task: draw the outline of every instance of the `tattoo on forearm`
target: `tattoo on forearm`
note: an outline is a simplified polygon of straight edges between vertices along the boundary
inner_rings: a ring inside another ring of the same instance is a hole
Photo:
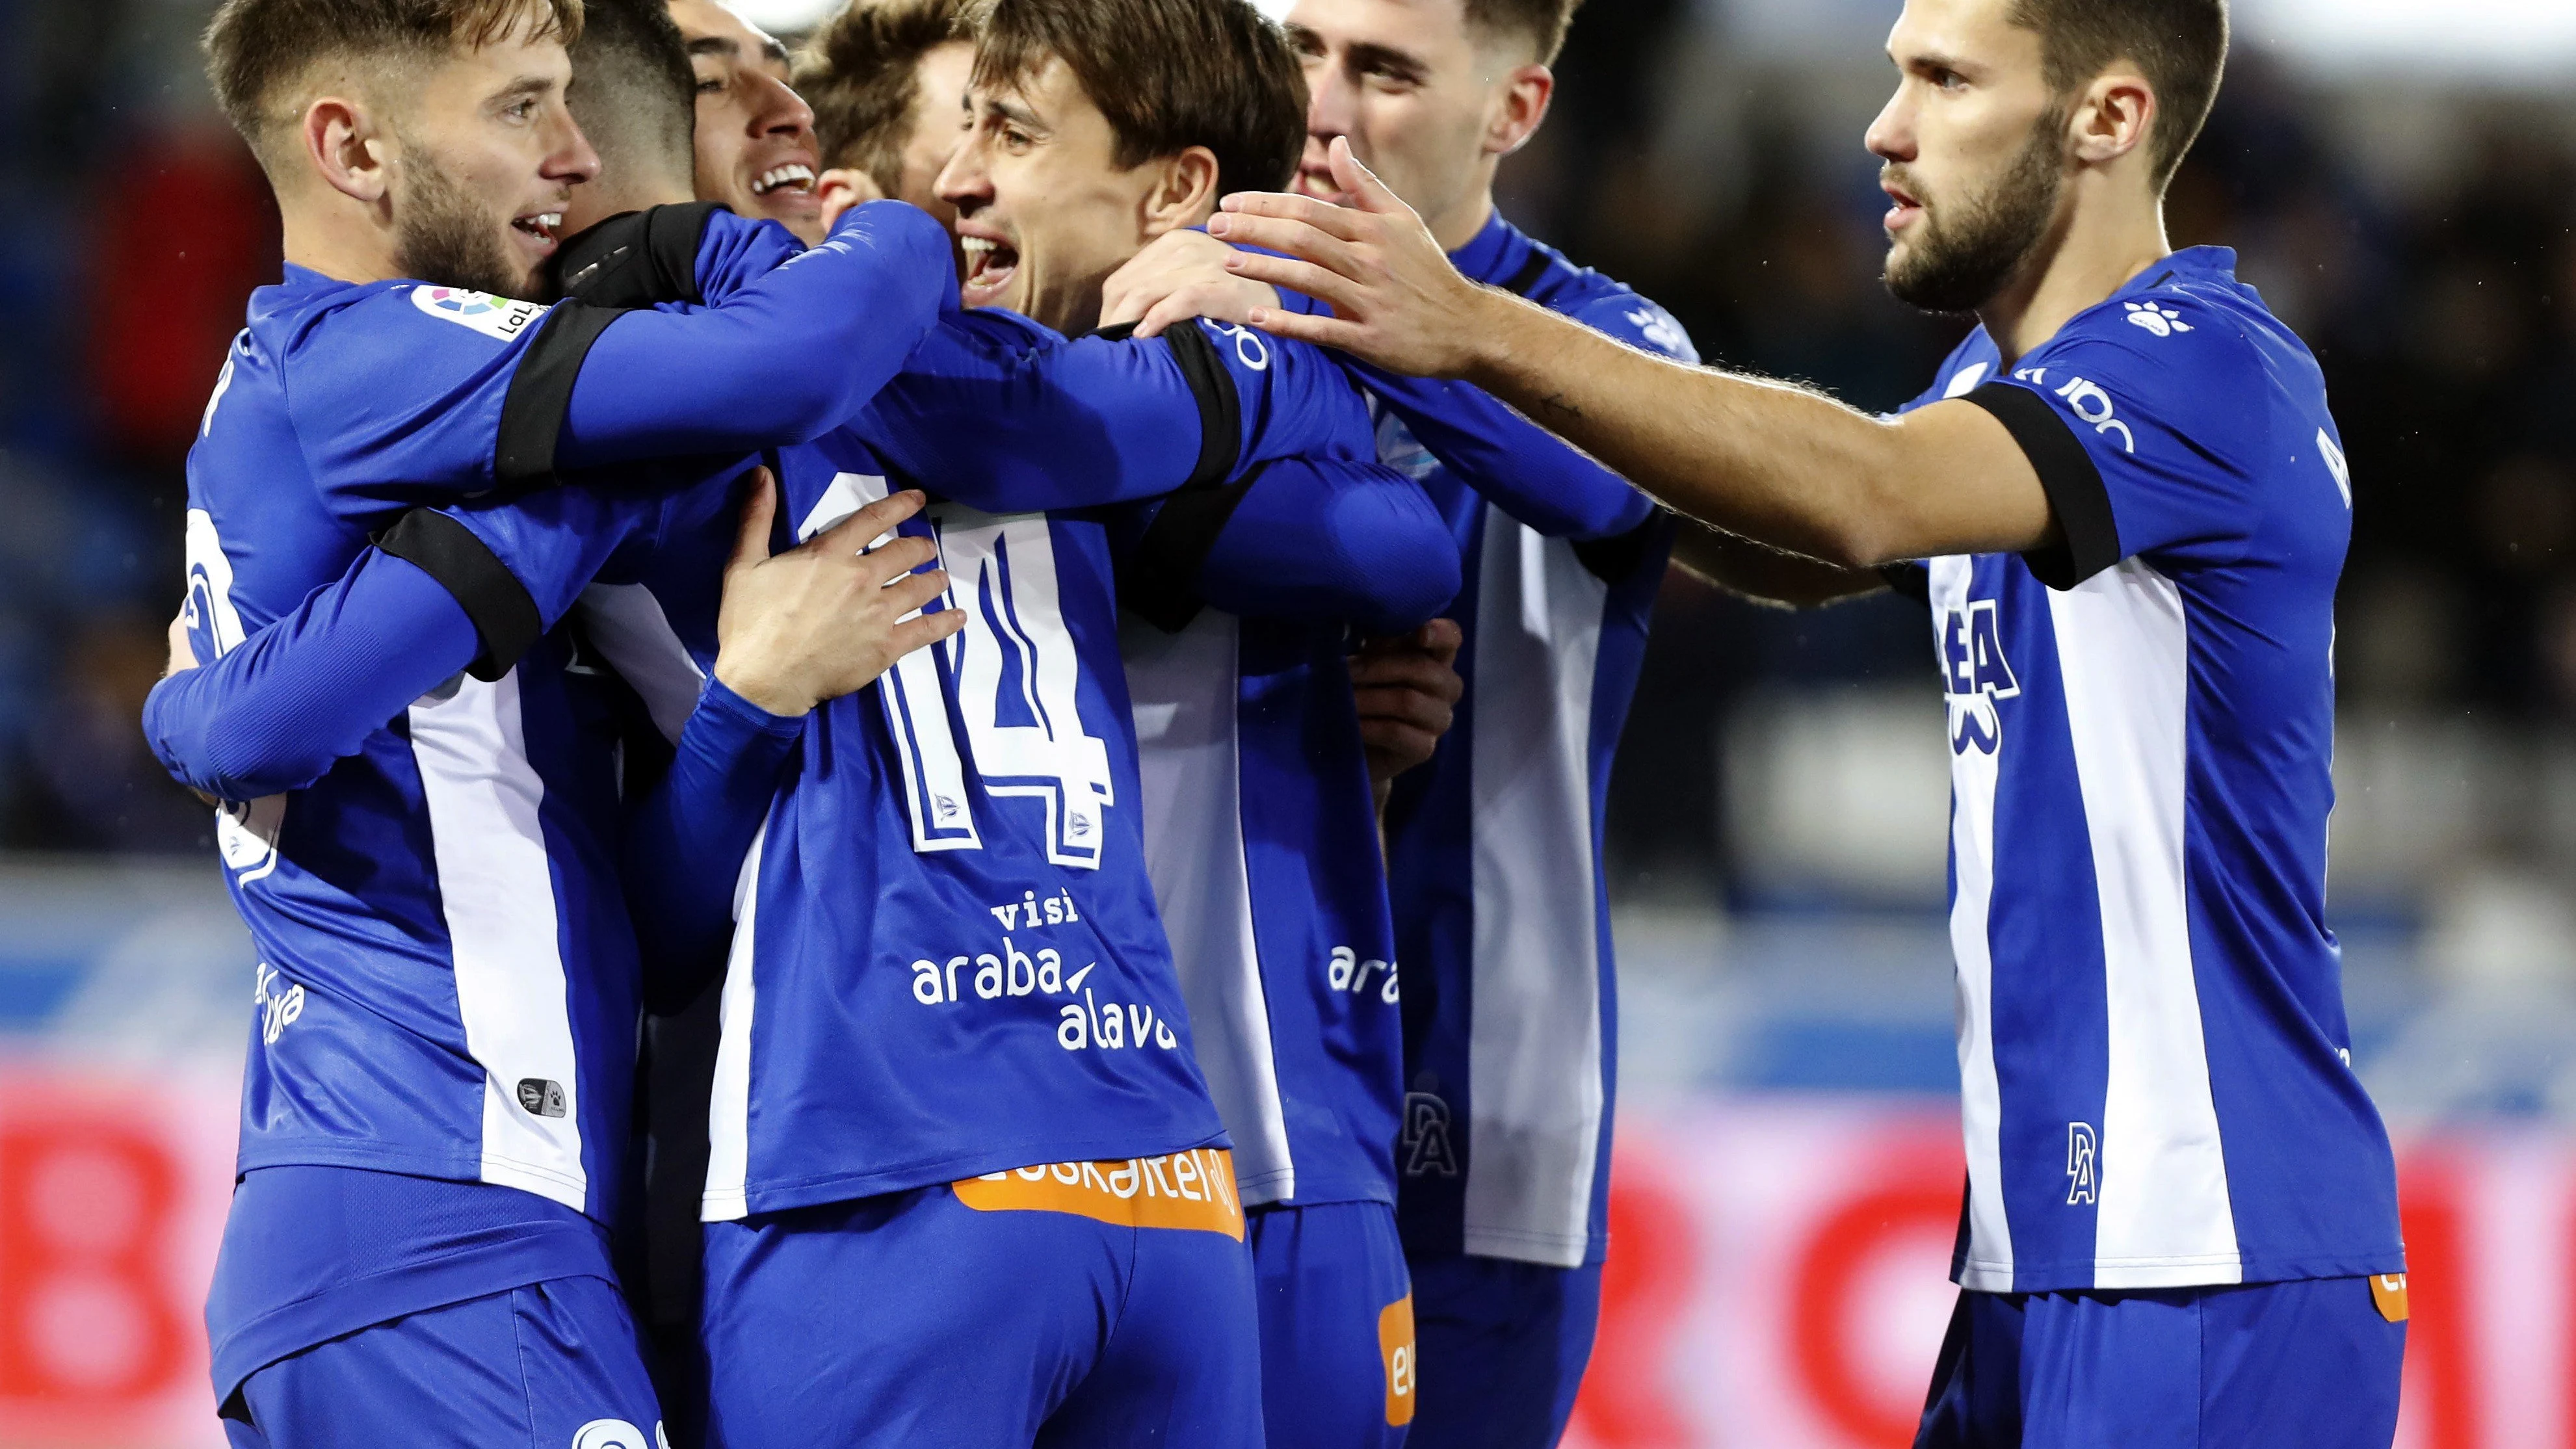
[[[1557,416],[1570,419],[1583,419],[1585,415],[1580,407],[1561,392],[1544,397],[1540,403],[1542,409]]]

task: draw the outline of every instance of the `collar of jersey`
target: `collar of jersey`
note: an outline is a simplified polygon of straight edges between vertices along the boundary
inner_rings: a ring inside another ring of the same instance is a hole
[[[1526,243],[1497,209],[1476,236],[1449,256],[1462,274],[1480,283],[1497,284],[1512,276],[1522,260],[1517,254]]]

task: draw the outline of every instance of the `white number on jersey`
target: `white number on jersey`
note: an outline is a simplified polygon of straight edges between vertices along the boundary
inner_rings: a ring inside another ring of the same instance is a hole
[[[1078,708],[1083,664],[1063,618],[1051,527],[1044,513],[997,516],[945,502],[926,511],[952,584],[943,603],[968,612],[967,627],[940,645],[905,656],[880,681],[879,691],[899,756],[915,848],[922,852],[983,848],[966,787],[966,760],[972,759],[991,797],[1034,799],[1045,812],[1048,857],[1055,864],[1097,870],[1106,833],[1101,811],[1116,804],[1106,742],[1085,732]],[[884,480],[842,473],[798,529],[808,539],[888,491]]]

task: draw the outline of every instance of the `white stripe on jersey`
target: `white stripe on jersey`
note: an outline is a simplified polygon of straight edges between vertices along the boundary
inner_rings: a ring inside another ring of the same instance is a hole
[[[575,611],[587,640],[640,697],[658,730],[675,745],[703,692],[706,677],[674,630],[659,599],[643,584],[592,584],[579,596]]]
[[[1957,967],[1956,990],[1964,1133],[1970,1184],[1970,1243],[1958,1285],[1975,1291],[2008,1292],[2012,1287],[2014,1253],[2002,1188],[2000,1083],[1994,1054],[1992,961],[1988,931],[1994,864],[1994,822],[1999,756],[1973,747],[1953,755],[1953,856],[1957,892],[1950,927]],[[1968,556],[1933,559],[1929,567],[1930,598],[1937,637],[1940,620],[1966,611],[1974,564]]]
[[[1242,831],[1239,726],[1239,621],[1231,615],[1207,608],[1177,636],[1129,616],[1122,621],[1121,641],[1138,735],[1146,862],[1178,970],[1198,1063],[1234,1145],[1237,1185],[1246,1206],[1288,1200],[1295,1195],[1294,1164],[1277,1080],[1268,1008],[1253,925],[1248,865]]]
[[[756,1002],[754,962],[760,875],[768,825],[765,819],[748,851],[737,882],[734,912],[736,922],[720,999],[720,1038],[711,1087],[709,1118],[709,1158],[700,1220],[709,1222],[738,1220],[747,1214],[748,1124],[752,1039]]]
[[[2109,1057],[2101,1136],[2095,1288],[2191,1286],[2239,1281],[2239,1257],[2194,973],[2185,880],[2188,640],[2180,591],[2173,582],[2134,558],[2070,591],[2048,594],[2102,914]]]
[[[1465,1187],[1463,1247],[1469,1254],[1570,1267],[1581,1266],[1588,1249],[1591,1201],[1604,1107],[1599,943],[1592,828],[1591,740],[1594,679],[1609,590],[1564,541],[1547,539],[1488,504],[1482,544],[1474,677],[1511,686],[1474,690],[1471,723],[1473,951],[1468,1180]]]
[[[453,695],[416,702],[408,711],[411,742],[432,829],[434,867],[451,949],[458,1011],[470,1056],[484,1069],[481,1178],[522,1189],[584,1211],[586,1204],[575,1047],[560,941],[555,879],[539,815],[545,787],[527,757],[516,672],[494,683],[462,678]]]

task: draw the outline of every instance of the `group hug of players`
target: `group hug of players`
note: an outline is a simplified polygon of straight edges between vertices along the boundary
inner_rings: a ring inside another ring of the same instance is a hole
[[[2216,88],[2226,29],[2218,0],[1914,0],[1890,45],[1904,79],[1879,124],[1897,295],[1987,323],[1897,418],[1703,368],[1669,315],[1512,229],[1492,208],[1493,169],[1543,122],[1574,0],[1299,0],[1282,28],[1239,0],[856,0],[796,58],[716,0],[225,0],[206,38],[216,94],[276,187],[287,263],[228,352],[189,465],[188,596],[144,729],[173,776],[222,804],[217,843],[260,955],[237,1187],[207,1313],[217,1396],[236,1445],[1549,1446],[1564,1432],[1600,1308],[1616,1030],[1600,846],[1603,792],[1668,557],[1752,595],[1810,604],[1893,586],[1929,602],[1950,706],[1969,1188],[1952,1325],[1923,1444],[2386,1443],[2405,1298],[2386,1137],[2352,1073],[2321,903],[2331,612],[2351,494],[2313,362],[2214,250],[2169,251],[2156,207]]]

